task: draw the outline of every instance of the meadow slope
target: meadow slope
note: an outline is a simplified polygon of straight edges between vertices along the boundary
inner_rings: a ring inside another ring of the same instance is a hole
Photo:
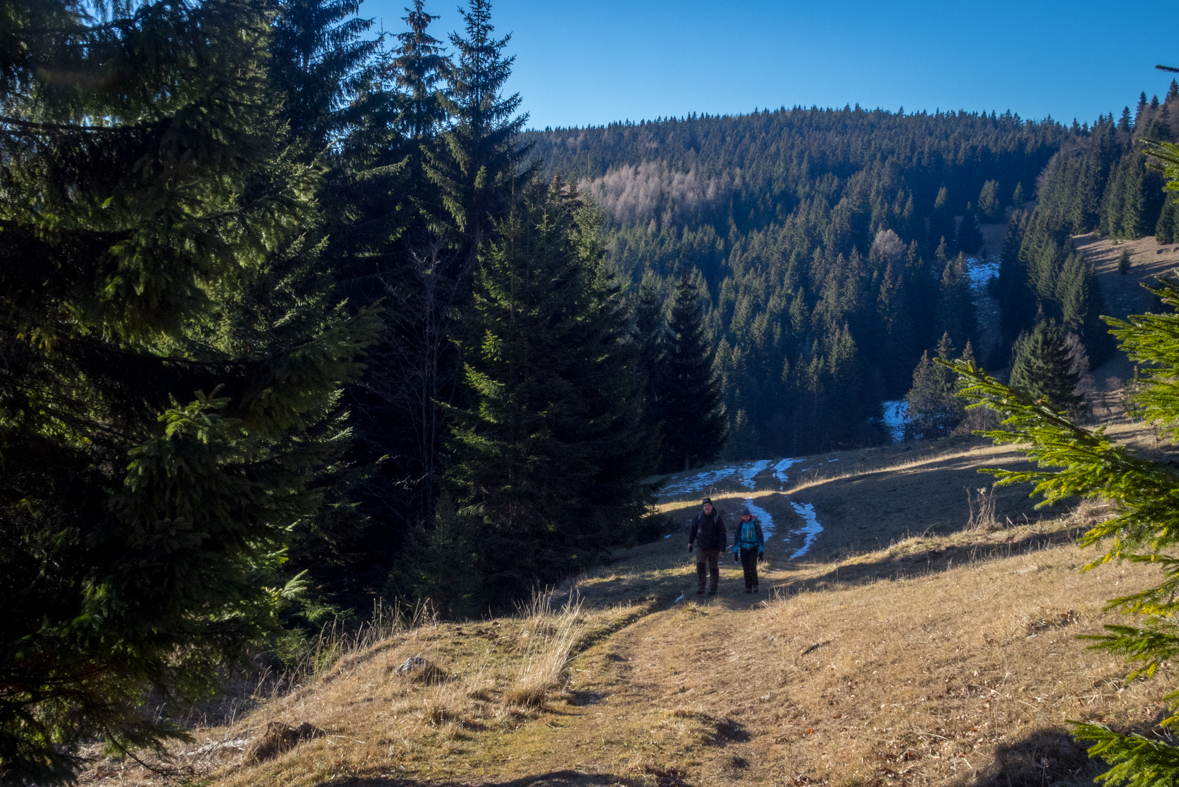
[[[613,563],[538,598],[515,616],[458,624],[422,618],[413,626],[387,627],[349,645],[285,692],[246,700],[241,711],[193,727],[194,740],[153,773],[134,761],[97,760],[84,777],[85,784],[196,784],[221,787],[463,785],[937,784],[1089,784],[1098,770],[1068,736],[1067,720],[1096,719],[1151,734],[1169,676],[1124,685],[1124,665],[1077,640],[1116,618],[1103,610],[1106,599],[1145,587],[1156,578],[1147,567],[1113,564],[1081,572],[1096,553],[1080,551],[1073,539],[1106,512],[1095,504],[1035,511],[1022,489],[994,493],[995,513],[971,527],[967,496],[987,483],[978,466],[1016,466],[1019,455],[970,438],[721,467],[670,479],[662,504],[673,531],[654,543],[619,552]],[[744,594],[737,565],[725,563],[718,597],[698,597],[686,545],[687,521],[706,492],[730,515],[748,500],[772,527],[759,595]],[[307,722],[324,733],[277,755],[257,749],[271,725]],[[396,670],[411,656],[427,659],[439,672],[401,674]],[[1152,450],[1150,434],[1127,422],[1111,427]]]

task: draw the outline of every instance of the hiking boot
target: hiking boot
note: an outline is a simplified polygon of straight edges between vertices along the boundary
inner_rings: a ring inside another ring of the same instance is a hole
[[[752,590],[747,588],[745,591],[746,594],[749,594],[753,592]]]
[[[713,588],[708,591],[708,596],[713,596],[717,595],[717,589]]]
[[[705,592],[704,588],[699,588],[697,591],[697,595],[703,595]]]
[[[758,591],[758,587],[756,586],[754,586],[752,590],[753,593],[757,593]]]

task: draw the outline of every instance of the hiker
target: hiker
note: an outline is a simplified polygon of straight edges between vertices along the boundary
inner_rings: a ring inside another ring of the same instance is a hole
[[[698,595],[705,593],[705,566],[707,562],[710,579],[709,595],[716,595],[719,582],[719,556],[727,548],[727,531],[721,513],[715,509],[710,498],[705,498],[702,503],[702,510],[693,521],[688,547],[689,552],[695,552],[698,580]]]
[[[747,506],[742,506],[740,513],[740,519],[734,541],[734,562],[740,562],[743,568],[746,593],[758,593],[758,584],[757,563],[764,559],[764,538],[759,519],[754,517]]]

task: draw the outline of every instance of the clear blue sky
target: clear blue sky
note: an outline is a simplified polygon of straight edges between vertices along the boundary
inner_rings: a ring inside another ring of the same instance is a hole
[[[1173,76],[1154,70],[1155,63],[1179,66],[1179,47],[1172,42],[1179,18],[1179,3],[1132,0],[1096,2],[922,2],[817,0],[700,2],[696,0],[596,0],[592,2],[492,0],[496,35],[513,34],[507,51],[517,57],[508,90],[520,92],[530,127],[589,125],[697,113],[737,114],[786,105],[838,107],[848,104],[911,111],[945,109],[1014,111],[1027,118],[1088,121],[1136,102],[1139,92],[1164,94]],[[401,32],[406,0],[365,0],[361,14],[381,18],[386,31]],[[458,0],[428,0],[426,10],[442,17],[433,27],[437,35],[459,27]]]

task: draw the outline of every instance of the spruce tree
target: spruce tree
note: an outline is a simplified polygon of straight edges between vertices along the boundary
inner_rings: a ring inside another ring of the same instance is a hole
[[[590,565],[627,539],[627,528],[644,514],[648,496],[639,481],[649,470],[652,453],[640,423],[641,406],[636,349],[629,336],[630,314],[606,264],[598,218],[580,207],[574,192],[557,181],[549,186],[534,184],[498,233],[476,273],[475,298],[468,335],[475,338],[466,351],[465,379],[473,407],[455,413],[446,481],[458,504],[457,515],[474,523],[479,558],[488,570],[483,583],[489,603],[501,607],[527,594],[536,583],[550,583]]]
[[[339,385],[359,373],[357,355],[377,332],[377,317],[367,310],[350,317],[325,298],[299,232],[316,223],[317,172],[292,156],[267,86],[268,19],[257,5],[236,0],[147,4],[126,15],[86,16],[67,0],[17,3],[0,50],[0,142],[5,163],[0,176],[0,439],[0,592],[7,605],[0,641],[0,782],[52,785],[71,780],[78,741],[95,735],[120,752],[185,735],[170,720],[172,707],[213,692],[225,665],[239,661],[273,629],[278,603],[301,584],[275,581],[291,534],[319,513],[325,465],[337,457]]]
[[[280,95],[282,117],[288,124],[292,137],[301,144],[302,154],[309,159],[322,154],[329,145],[338,141],[356,119],[359,107],[356,99],[373,76],[374,58],[380,45],[379,39],[361,37],[372,28],[372,20],[357,17],[362,0],[277,0],[271,39],[269,65],[273,89]]]
[[[659,465],[663,472],[674,472],[707,463],[718,456],[728,435],[719,381],[714,368],[715,355],[705,327],[699,285],[691,272],[685,271],[676,290],[666,330],[656,380],[659,419],[663,433]]]
[[[945,265],[941,279],[938,299],[935,311],[935,328],[938,333],[947,334],[955,345],[962,346],[977,336],[977,315],[969,275],[968,264],[964,255],[960,253]]]
[[[1010,381],[1011,387],[1022,391],[1029,397],[1059,411],[1076,410],[1083,404],[1083,397],[1077,393],[1079,378],[1073,368],[1073,362],[1066,343],[1064,333],[1054,321],[1039,320],[1030,334],[1024,333],[1015,344]]]
[[[999,223],[1003,217],[1003,207],[1000,201],[998,191],[999,183],[994,180],[987,180],[983,186],[978,199],[978,209],[981,219],[987,223]]]
[[[1166,245],[1175,242],[1176,236],[1176,229],[1179,224],[1179,211],[1174,194],[1168,193],[1165,198],[1154,232],[1156,242],[1161,245]]]
[[[956,244],[957,235],[955,217],[948,203],[948,193],[946,187],[942,185],[937,194],[929,220],[928,248],[934,249],[944,245],[945,253],[948,257],[956,252]]]
[[[982,246],[983,239],[976,215],[969,202],[957,231],[957,246],[960,251],[967,254],[976,254]]]
[[[1026,202],[1026,199],[1021,181],[1016,186],[1015,190],[1013,194],[1012,203],[1015,209],[1022,210]]]
[[[911,388],[905,398],[907,409],[905,440],[929,440],[950,435],[965,415],[965,403],[956,396],[958,390],[957,377],[949,367],[935,362],[926,351],[913,371]],[[943,334],[936,351],[936,358],[946,362],[954,360],[954,346],[949,334]],[[971,346],[968,342],[962,358],[974,359]]]
[[[494,38],[490,0],[469,0],[468,9],[460,11],[465,27],[464,34],[453,33],[450,37],[455,59],[447,74],[447,88],[442,95],[442,105],[451,119],[451,125],[442,136],[437,150],[427,150],[426,169],[428,176],[440,191],[447,217],[439,226],[440,230],[457,233],[460,249],[472,256],[478,245],[490,236],[493,223],[506,215],[514,190],[525,182],[529,174],[519,168],[528,150],[520,144],[519,135],[527,120],[527,114],[517,115],[521,100],[518,94],[502,95],[515,58],[503,55],[511,36]]]

